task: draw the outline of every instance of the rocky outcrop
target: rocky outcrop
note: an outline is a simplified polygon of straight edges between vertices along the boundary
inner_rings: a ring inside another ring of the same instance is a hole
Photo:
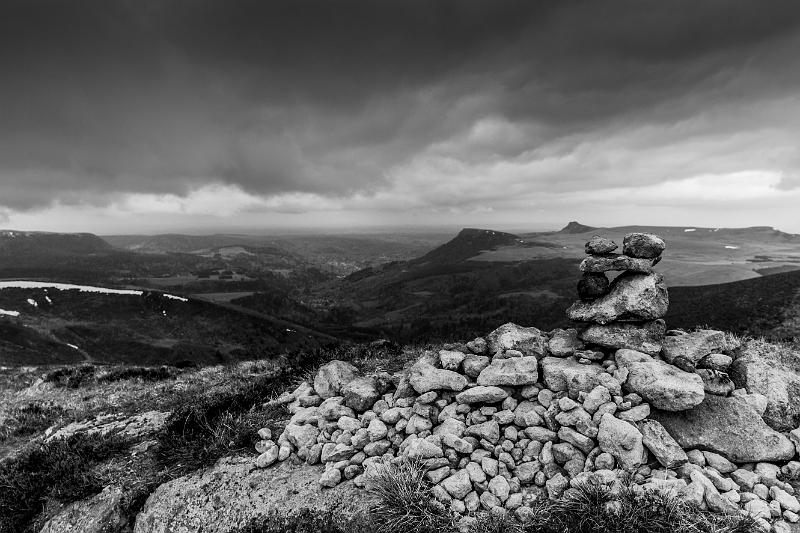
[[[67,438],[78,433],[95,434],[103,436],[114,435],[129,439],[142,439],[160,430],[165,424],[170,413],[152,410],[132,416],[127,416],[120,414],[113,414],[99,415],[91,419],[78,422],[71,423],[53,432],[46,432],[46,443],[56,439]]]
[[[268,469],[256,469],[250,458],[227,458],[221,460],[210,469],[176,479],[158,487],[148,498],[142,511],[136,518],[134,533],[223,533],[235,531],[248,525],[272,511],[289,513],[306,508],[350,514],[365,504],[365,494],[355,488],[352,482],[341,483],[333,490],[323,489],[317,481],[325,470],[320,466],[292,466],[285,464]]]
[[[794,445],[787,437],[771,429],[745,399],[738,397],[724,397],[707,395],[702,403],[691,410],[680,412],[653,410],[651,418],[661,423],[675,440],[685,449],[697,449],[713,451],[736,463],[780,461],[791,460],[797,454]]]
[[[123,509],[123,492],[120,487],[112,486],[107,486],[98,494],[86,499],[71,504],[47,522],[41,529],[39,533],[120,533],[125,530],[128,525],[127,516]]]

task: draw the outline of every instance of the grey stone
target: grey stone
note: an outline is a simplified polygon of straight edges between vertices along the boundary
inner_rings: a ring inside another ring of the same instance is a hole
[[[721,396],[726,396],[732,392],[735,388],[734,383],[726,373],[716,370],[698,368],[696,374],[701,377],[704,384],[704,391],[709,394],[713,394]]]
[[[751,406],[743,398],[734,396],[726,397],[707,395],[701,404],[687,411],[675,412],[654,409],[650,418],[658,420],[684,449],[692,449],[696,448],[715,452],[736,463],[769,461],[784,461],[792,459],[796,453],[793,443],[785,436],[771,429]]]
[[[548,348],[551,354],[556,357],[566,357],[574,354],[576,350],[580,350],[584,349],[584,344],[578,337],[578,333],[576,329],[557,329],[553,331],[548,343]]]
[[[540,362],[544,382],[548,389],[558,392],[567,391],[576,394],[581,391],[588,392],[601,383],[601,376],[604,372],[603,368],[598,364],[582,365],[573,357],[562,358],[546,357]]]
[[[72,503],[46,522],[40,533],[121,533],[128,525],[128,519],[124,511],[123,492],[121,488],[116,486],[107,486],[100,493],[85,499]]]
[[[314,381],[314,389],[318,395],[324,399],[342,395],[342,390],[345,385],[358,376],[358,370],[352,364],[338,360],[334,360],[321,367],[316,374]]]
[[[662,349],[662,355],[667,362],[672,363],[675,358],[682,357],[690,361],[691,363],[696,364],[707,355],[721,351],[725,348],[726,344],[725,336],[723,332],[715,330],[698,330],[698,331],[676,335],[669,335],[665,337]]]
[[[609,293],[591,302],[577,302],[567,309],[567,315],[569,319],[580,322],[593,322],[601,324],[607,324],[614,321],[642,321],[662,318],[666,313],[668,306],[668,296],[667,289],[660,274],[626,274],[621,275],[613,281]]]
[[[655,408],[670,411],[683,411],[699,405],[705,397],[703,381],[699,375],[688,373],[661,361],[652,360],[645,362],[634,362],[625,366],[629,369],[629,374],[626,384],[627,388],[638,394]]]
[[[486,338],[488,346],[489,352],[493,354],[499,351],[511,349],[518,350],[526,356],[540,356],[547,355],[547,345],[548,341],[547,336],[535,327],[522,327],[509,322],[492,331]]]
[[[462,364],[463,371],[468,377],[477,378],[481,371],[490,365],[491,357],[481,355],[469,354],[465,358]]]
[[[644,457],[644,449],[642,441],[642,434],[630,423],[620,420],[609,414],[605,414],[601,419],[597,438],[600,449],[612,455],[622,469],[630,471],[636,469],[642,464]]]
[[[623,254],[630,257],[653,259],[659,257],[665,248],[665,243],[663,239],[657,235],[645,233],[629,233],[624,237],[623,244]]]
[[[585,244],[585,253],[593,255],[610,253],[617,249],[618,245],[612,240],[601,236],[595,235]]]
[[[430,391],[441,390],[461,391],[466,387],[467,381],[466,377],[458,373],[448,370],[438,369],[429,364],[423,363],[417,363],[409,371],[408,378],[411,385],[418,394],[422,394]]]
[[[592,300],[602,296],[608,293],[610,286],[610,282],[606,274],[600,273],[584,272],[577,285],[577,291],[578,295],[581,300]]]
[[[490,404],[499,402],[508,397],[508,393],[501,388],[494,386],[476,386],[465,390],[458,394],[456,397],[457,402],[466,404],[485,403]]]
[[[653,268],[654,261],[651,259],[646,259],[632,258],[624,255],[609,253],[609,254],[589,256],[582,261],[580,265],[580,270],[585,273],[590,273],[594,274],[612,271],[622,271],[647,274],[653,272]]]
[[[608,348],[636,350],[651,355],[656,355],[661,351],[666,327],[663,319],[639,323],[613,323],[604,325],[596,324],[591,324],[580,333],[580,337],[584,342]]]
[[[530,356],[507,359],[494,359],[491,364],[480,373],[477,379],[478,385],[489,386],[521,386],[536,383],[538,379],[537,358]]]
[[[644,445],[656,458],[663,467],[671,469],[675,469],[689,461],[687,455],[677,442],[671,437],[662,424],[655,420],[644,420],[638,425],[642,435],[642,441]]]
[[[756,393],[766,397],[766,408],[763,414],[763,418],[769,426],[778,431],[790,431],[800,426],[800,351],[785,346],[754,340],[742,346],[736,359],[731,365],[728,372],[737,387],[745,388],[749,393]]]

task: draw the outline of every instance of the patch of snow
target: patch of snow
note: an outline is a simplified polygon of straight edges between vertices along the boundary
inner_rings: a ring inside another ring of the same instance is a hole
[[[87,292],[111,294],[130,295],[134,295],[138,296],[142,295],[142,291],[138,290],[118,289],[114,289],[101,287],[51,282],[19,281],[0,281],[0,289],[11,288],[51,288],[59,290],[78,290],[82,292]]]
[[[21,314],[17,311],[10,311],[2,309],[0,309],[0,315],[3,315],[17,317]]]
[[[164,293],[164,297],[165,297],[169,299],[175,300],[183,302],[188,302],[188,299],[183,297],[178,296]]]
[[[67,347],[68,346],[76,350],[80,350],[81,349],[77,346],[73,344],[67,343]]]
[[[38,303],[33,299],[29,299],[31,298],[27,299],[27,303],[32,306],[34,307],[38,307]]]
[[[286,330],[284,331],[289,332],[294,332],[297,331],[291,328],[286,328]]]
[[[683,232],[695,232],[696,230],[696,228],[688,228],[683,230],[685,231]]]
[[[46,301],[50,304],[52,304],[52,301],[49,296],[45,296]]]
[[[726,249],[728,249],[735,250],[740,248],[738,246],[726,245],[723,247]]]

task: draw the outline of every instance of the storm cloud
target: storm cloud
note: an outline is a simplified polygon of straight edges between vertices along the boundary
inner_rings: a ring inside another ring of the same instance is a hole
[[[580,211],[588,197],[618,203],[622,197],[643,208],[678,206],[699,198],[722,209],[740,205],[729,185],[754,181],[762,207],[796,199],[800,161],[796,140],[800,123],[800,69],[794,68],[800,44],[800,9],[794,1],[462,1],[269,1],[12,0],[3,3],[0,27],[0,203],[7,215],[42,212],[56,205],[105,210],[252,213],[303,213],[317,210],[438,213],[516,212],[561,207]],[[214,207],[208,196],[232,205]]]

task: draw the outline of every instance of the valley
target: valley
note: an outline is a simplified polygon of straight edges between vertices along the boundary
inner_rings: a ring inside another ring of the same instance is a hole
[[[50,234],[10,231],[0,233],[0,298],[0,365],[56,364],[80,362],[177,365],[218,363],[314,349],[333,343],[365,342],[383,338],[400,343],[441,342],[466,338],[509,321],[551,329],[568,326],[563,310],[570,304],[584,243],[596,232],[620,238],[632,231],[654,232],[666,236],[669,252],[659,267],[671,291],[670,327],[692,328],[698,323],[746,334],[791,338],[800,334],[800,237],[765,227],[735,229],[631,226],[598,229],[572,222],[559,231],[515,234],[486,229],[464,229],[452,238],[442,232],[341,235],[177,235],[97,237],[89,234]],[[56,289],[53,282],[86,284],[114,289],[103,293]],[[23,286],[19,279],[41,282]]]

